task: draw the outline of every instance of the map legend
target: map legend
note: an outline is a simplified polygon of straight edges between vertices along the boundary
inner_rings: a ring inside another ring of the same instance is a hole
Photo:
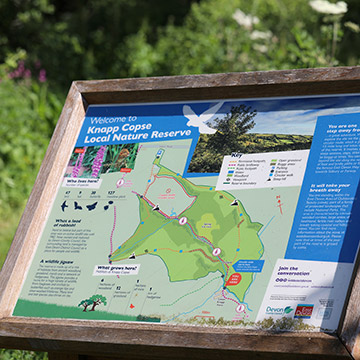
[[[246,189],[253,188],[283,187],[288,186],[300,186],[303,179],[308,158],[309,150],[299,150],[295,151],[265,153],[245,154],[240,157],[235,159],[231,156],[225,156],[223,162],[217,184],[216,190]]]
[[[237,161],[235,160],[230,160],[227,167],[227,173],[225,181],[224,180],[223,184],[230,184],[231,179],[233,176],[236,169],[237,163]]]
[[[277,159],[272,159],[270,163],[270,168],[269,177],[267,181],[271,181],[272,179],[273,173],[275,172]]]

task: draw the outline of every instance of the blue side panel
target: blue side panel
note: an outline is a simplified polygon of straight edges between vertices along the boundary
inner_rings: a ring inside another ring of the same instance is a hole
[[[285,256],[286,259],[293,259],[353,263],[358,248],[360,235],[360,202],[356,200],[360,195],[359,185],[360,171],[360,113],[340,115],[324,116],[318,118],[304,179],[299,198],[292,228]]]

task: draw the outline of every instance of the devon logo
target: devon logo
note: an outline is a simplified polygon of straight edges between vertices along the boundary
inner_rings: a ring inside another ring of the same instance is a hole
[[[280,316],[285,315],[291,313],[294,309],[290,306],[284,307],[286,308],[280,307],[276,308],[276,307],[267,306],[266,310],[266,314],[269,315],[278,315]]]
[[[284,308],[284,314],[288,314],[292,312],[294,309],[289,306],[288,306]]]

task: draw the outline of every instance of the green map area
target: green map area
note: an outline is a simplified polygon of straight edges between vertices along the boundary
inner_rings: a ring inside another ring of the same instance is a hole
[[[140,221],[134,233],[109,256],[110,263],[125,260],[134,259],[141,256],[159,256],[166,266],[170,282],[175,282],[198,279],[218,271],[223,279],[223,287],[235,295],[238,300],[242,302],[247,291],[253,280],[253,272],[246,272],[236,273],[233,266],[238,260],[257,260],[261,258],[264,250],[258,234],[263,224],[252,221],[239,200],[226,191],[216,191],[215,187],[196,185],[161,164],[165,150],[160,148],[153,163],[146,190],[141,194],[133,191],[139,202]]]

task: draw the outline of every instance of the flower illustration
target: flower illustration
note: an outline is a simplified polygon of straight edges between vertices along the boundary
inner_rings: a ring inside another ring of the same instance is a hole
[[[105,152],[106,152],[107,147],[103,145],[104,146],[101,146],[97,153],[95,158],[93,162],[92,169],[92,177],[98,177],[103,161]]]
[[[82,165],[83,160],[87,147],[84,147],[83,152],[81,152],[78,156],[77,160],[72,172],[72,177],[77,178],[81,167]]]

